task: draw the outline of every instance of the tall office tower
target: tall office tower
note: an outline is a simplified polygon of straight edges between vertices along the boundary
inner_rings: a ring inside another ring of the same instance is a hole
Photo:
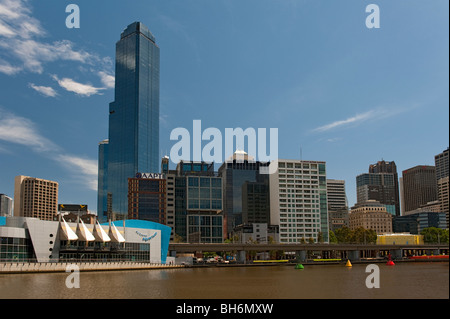
[[[59,183],[52,181],[20,175],[15,177],[14,208],[14,216],[31,217],[38,218],[42,220],[53,220],[57,217],[58,203],[58,191]]]
[[[251,182],[245,181],[242,187],[242,224],[246,225],[257,224],[265,224],[270,225],[270,200],[269,183],[268,178],[266,182]]]
[[[449,225],[449,188],[450,190],[449,181],[449,176],[448,176],[438,180],[438,196],[440,204],[441,212],[446,213],[447,229]]]
[[[118,218],[125,216],[128,211],[128,178],[133,178],[138,172],[153,173],[159,173],[159,84],[160,52],[154,37],[145,25],[139,22],[131,23],[122,33],[116,46],[115,93],[115,101],[110,103],[109,116],[109,137],[107,191],[112,203],[112,213]]]
[[[434,166],[428,166],[421,165],[402,171],[402,202],[405,207],[401,209],[407,214],[411,211],[413,211],[430,202],[437,200],[436,177],[436,171]]]
[[[328,208],[329,224],[329,228],[333,231],[344,226],[348,226],[348,205],[346,193],[345,188],[345,181],[341,180],[327,179],[327,200]]]
[[[0,216],[12,216],[13,200],[13,199],[8,196],[4,194],[0,194]]]
[[[360,174],[356,177],[357,191],[357,203],[363,203],[369,200],[375,200],[386,206],[387,211],[395,216],[400,216],[400,201],[398,176],[395,162],[385,162],[384,160],[369,166],[369,173]]]
[[[142,174],[138,173],[135,178],[128,178],[128,219],[137,219],[150,221],[165,225],[167,223],[166,208],[166,180],[164,174]]]
[[[106,139],[99,143],[98,164],[98,191],[97,212],[97,216],[102,219],[105,219],[109,220],[111,216],[107,216],[108,210],[108,198],[107,194],[108,192],[107,188],[108,166],[108,159],[109,141]]]
[[[436,176],[437,187],[438,197],[441,207],[441,211],[446,214],[447,228],[449,227],[449,190],[450,186],[449,183],[449,147],[441,153],[435,156]]]
[[[167,225],[172,228],[171,241],[178,242],[216,243],[223,242],[222,184],[221,178],[216,176],[213,163],[182,161],[178,163],[175,170],[168,170],[164,171],[165,164],[168,163],[168,157],[162,158],[162,165],[166,180],[167,208]]]
[[[437,180],[449,176],[449,148],[448,148],[441,153],[435,156],[436,177]]]
[[[328,222],[326,168],[326,163],[321,161],[285,160],[278,160],[278,168],[277,172],[269,175],[270,185],[271,224],[279,225],[279,233],[280,243],[295,243],[313,240],[316,242],[320,241],[329,242],[328,229]]]
[[[255,160],[245,152],[241,150],[238,150],[223,163],[218,170],[218,175],[222,177],[223,185],[223,197],[224,201],[223,204],[226,232],[226,236],[232,233],[234,227],[241,225],[244,221],[242,215],[243,211],[242,202],[242,188],[245,182],[249,182],[268,183],[268,174],[260,174],[260,167],[268,167],[269,163],[253,161]]]
[[[345,181],[341,180],[327,179],[327,201],[329,209],[334,210],[347,209],[348,207],[347,198],[345,188]]]

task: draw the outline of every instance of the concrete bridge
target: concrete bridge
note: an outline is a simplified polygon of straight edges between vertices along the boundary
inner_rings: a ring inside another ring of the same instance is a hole
[[[246,260],[248,252],[259,252],[280,251],[287,253],[295,254],[297,261],[305,261],[308,257],[308,255],[315,254],[319,255],[323,258],[336,258],[349,259],[352,261],[356,261],[362,258],[374,258],[387,256],[389,254],[395,259],[409,256],[410,255],[436,255],[449,254],[449,248],[448,244],[403,245],[388,245],[366,244],[326,244],[322,243],[310,244],[266,244],[262,243],[254,244],[232,243],[170,243],[169,248],[170,256],[174,257],[179,253],[223,252],[221,253],[229,252],[237,256],[238,261],[242,262]]]

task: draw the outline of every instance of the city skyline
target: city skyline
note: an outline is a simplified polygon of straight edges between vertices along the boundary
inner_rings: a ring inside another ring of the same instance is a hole
[[[0,83],[3,89],[0,95],[0,162],[3,168],[0,178],[0,192],[12,197],[14,193],[14,176],[24,175],[57,181],[60,185],[60,203],[87,203],[92,210],[97,206],[97,169],[98,143],[107,138],[109,103],[114,100],[114,48],[118,35],[133,21],[142,21],[155,36],[161,49],[161,69],[160,158],[168,154],[174,142],[169,139],[170,132],[177,127],[192,129],[192,120],[201,119],[205,127],[215,127],[223,132],[228,127],[277,127],[279,131],[279,159],[326,161],[328,179],[345,180],[349,207],[356,203],[356,176],[367,171],[367,166],[381,160],[395,161],[399,172],[418,165],[434,165],[434,156],[448,148],[448,1],[437,1],[430,4],[413,1],[407,7],[396,2],[376,1],[381,10],[381,28],[374,31],[365,27],[365,5],[357,1],[335,4],[324,2],[288,2],[280,4],[274,1],[240,3],[220,1],[213,4],[206,2],[168,4],[139,2],[133,7],[114,1],[107,6],[80,1],[81,29],[68,29],[65,25],[65,5],[48,1],[10,1],[0,0]]]

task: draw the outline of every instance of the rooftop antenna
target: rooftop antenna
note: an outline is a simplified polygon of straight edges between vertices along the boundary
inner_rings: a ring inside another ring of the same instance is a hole
[[[300,159],[302,162],[302,147],[300,147]]]

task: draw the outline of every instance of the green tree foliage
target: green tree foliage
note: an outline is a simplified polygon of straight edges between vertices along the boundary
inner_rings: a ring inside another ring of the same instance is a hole
[[[335,231],[334,235],[337,243],[350,243],[375,244],[377,239],[377,235],[375,231],[371,229],[365,229],[361,227],[354,230],[349,230],[351,229],[345,226],[336,230]],[[331,240],[331,234],[330,236],[330,242]]]
[[[330,230],[329,233],[329,242],[332,244],[337,244],[338,242],[338,241],[334,232]]]
[[[449,233],[448,229],[442,229],[434,227],[430,227],[426,228],[421,231],[421,235],[423,235],[424,242],[427,243],[449,243]]]

